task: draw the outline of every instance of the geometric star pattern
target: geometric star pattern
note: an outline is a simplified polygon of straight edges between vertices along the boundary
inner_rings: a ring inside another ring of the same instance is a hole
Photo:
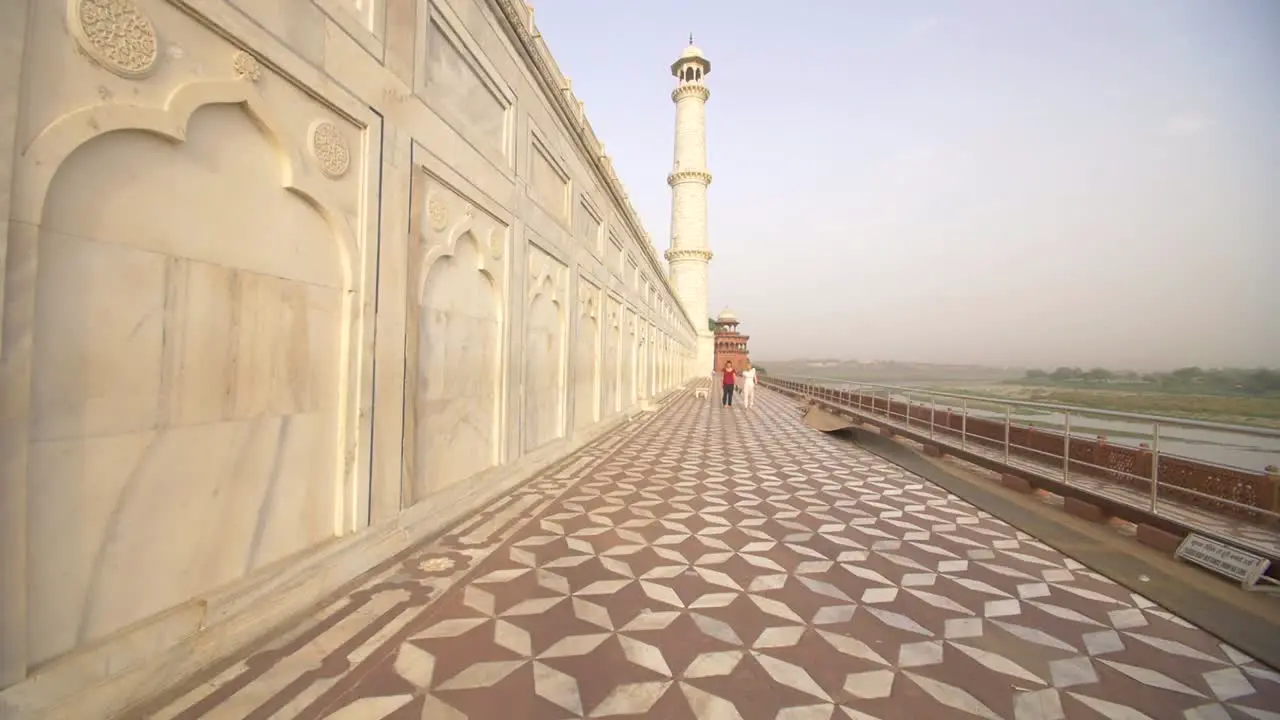
[[[1280,675],[1172,614],[940,488],[842,440],[804,427],[794,401],[762,389],[754,409],[727,409],[687,392],[581,455],[501,501],[485,523],[466,523],[360,586],[391,597],[380,607],[326,624],[325,617],[351,604],[338,600],[307,626],[325,633],[296,631],[153,717],[546,718],[616,717],[786,719],[967,718],[1057,720],[1068,718],[1280,719]],[[404,573],[405,567],[438,579],[426,595]],[[485,535],[480,525],[503,527]]]

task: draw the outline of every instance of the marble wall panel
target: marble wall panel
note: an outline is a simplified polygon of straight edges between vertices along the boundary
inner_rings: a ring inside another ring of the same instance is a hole
[[[638,293],[639,285],[639,270],[636,261],[632,255],[628,254],[626,258],[626,267],[623,279],[625,285],[630,293]]]
[[[604,257],[605,263],[610,271],[620,276],[623,270],[623,259],[624,255],[623,242],[615,231],[611,228],[609,234],[608,241],[605,245],[604,252]]]
[[[558,220],[563,221],[567,218],[569,193],[570,187],[568,174],[554,157],[551,148],[535,133],[531,133],[529,145],[529,165],[527,181],[533,198]]]
[[[429,3],[424,42],[423,79],[419,91],[427,101],[456,131],[476,145],[490,160],[503,167],[510,167],[513,160],[512,146],[514,94],[500,78],[455,14],[445,4]]]
[[[525,315],[522,436],[524,452],[529,452],[564,436],[566,405],[566,290],[568,269],[562,262],[535,244],[527,245],[528,301]]]
[[[575,238],[587,252],[595,256],[599,256],[602,231],[602,224],[599,211],[595,209],[594,205],[584,193],[578,205],[574,220]]]
[[[410,505],[501,462],[503,340],[508,227],[426,173],[418,170],[414,181],[411,257],[415,270],[411,281],[406,368],[405,434],[411,445],[406,451],[406,502]]]
[[[574,342],[573,386],[574,412],[574,423],[576,428],[586,428],[599,420],[602,377],[608,366],[601,358],[601,324],[608,318],[602,318],[601,305],[601,290],[584,278],[580,278],[578,288],[578,320]]]

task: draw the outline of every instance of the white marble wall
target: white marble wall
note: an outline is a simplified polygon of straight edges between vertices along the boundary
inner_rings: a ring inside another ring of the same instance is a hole
[[[582,114],[518,0],[297,0],[286,4],[225,0],[31,0],[2,3],[0,19],[0,82],[0,293],[0,715],[27,718],[57,704],[68,717],[106,716],[230,653],[390,554],[442,527],[685,379],[697,325],[679,311],[654,250]],[[88,21],[109,6],[108,21]]]

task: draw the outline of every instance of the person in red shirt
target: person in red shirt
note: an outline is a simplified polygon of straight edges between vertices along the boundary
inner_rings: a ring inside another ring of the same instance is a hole
[[[723,393],[722,406],[732,406],[733,397],[736,385],[736,373],[730,361],[726,361],[722,375]]]

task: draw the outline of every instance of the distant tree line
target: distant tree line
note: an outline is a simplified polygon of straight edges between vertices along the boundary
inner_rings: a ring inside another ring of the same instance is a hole
[[[1265,368],[1249,369],[1230,368],[1218,369],[1203,369],[1195,366],[1181,368],[1168,372],[1140,374],[1134,371],[1114,371],[1101,367],[1085,370],[1075,367],[1060,367],[1052,371],[1032,369],[1026,371],[1024,381],[1036,383],[1134,384],[1149,385],[1163,391],[1193,391],[1253,395],[1280,394],[1280,371]]]

